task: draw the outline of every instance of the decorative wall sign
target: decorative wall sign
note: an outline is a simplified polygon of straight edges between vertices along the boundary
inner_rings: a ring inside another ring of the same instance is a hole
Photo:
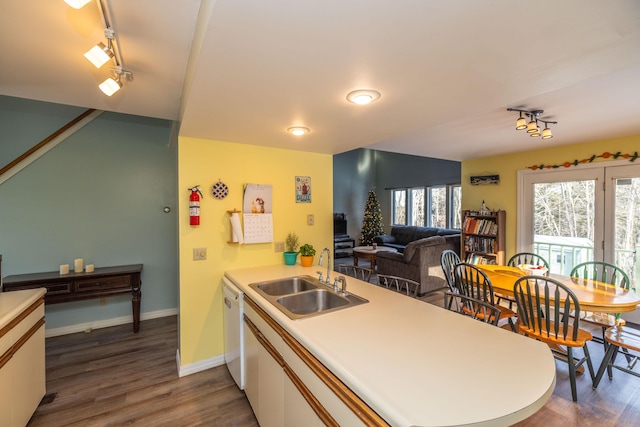
[[[296,176],[295,183],[296,181],[296,203],[311,203],[311,181],[310,177],[302,176]]]
[[[473,185],[499,184],[499,175],[486,175],[484,176],[471,176],[470,179],[470,184]]]
[[[214,198],[219,199],[223,199],[228,195],[229,191],[229,190],[226,184],[219,180],[219,181],[212,186],[212,194]]]

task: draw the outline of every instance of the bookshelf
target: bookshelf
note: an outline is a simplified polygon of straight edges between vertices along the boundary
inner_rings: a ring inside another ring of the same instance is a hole
[[[493,264],[504,265],[505,261],[505,238],[506,212],[502,210],[486,213],[481,213],[476,211],[462,210],[463,226],[461,236],[461,261],[475,264]]]

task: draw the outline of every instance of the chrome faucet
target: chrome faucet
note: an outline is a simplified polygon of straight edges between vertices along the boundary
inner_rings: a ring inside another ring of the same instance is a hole
[[[330,258],[331,254],[329,249],[328,248],[324,248],[321,253],[319,260],[318,266],[322,266],[323,261],[325,252],[327,253],[327,272],[325,282],[326,284],[330,284],[330,268],[331,262]],[[322,275],[320,279],[322,282]]]

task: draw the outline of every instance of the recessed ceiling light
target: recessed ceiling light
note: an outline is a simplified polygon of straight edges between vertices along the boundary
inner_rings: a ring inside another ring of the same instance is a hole
[[[295,126],[297,127],[291,127],[287,128],[287,131],[292,134],[296,136],[299,136],[304,135],[310,132],[310,129],[305,127]]]
[[[356,90],[351,92],[347,96],[347,100],[350,102],[361,105],[365,105],[370,103],[376,100],[381,96],[380,92],[373,90]]]

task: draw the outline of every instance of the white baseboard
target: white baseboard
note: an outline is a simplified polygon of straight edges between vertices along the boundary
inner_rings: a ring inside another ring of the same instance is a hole
[[[120,325],[133,323],[133,319],[131,315],[128,315],[115,318],[83,323],[56,328],[51,329],[45,328],[45,338],[81,332],[88,332],[94,329],[98,329],[103,328]],[[173,308],[143,313],[141,313],[140,320],[147,320],[164,317],[176,315],[178,314],[178,308]]]
[[[187,365],[181,366],[180,361],[180,354],[178,349],[176,353],[176,359],[178,372],[178,376],[181,377],[189,375],[209,369],[217,367],[225,364],[224,355],[217,356]]]

